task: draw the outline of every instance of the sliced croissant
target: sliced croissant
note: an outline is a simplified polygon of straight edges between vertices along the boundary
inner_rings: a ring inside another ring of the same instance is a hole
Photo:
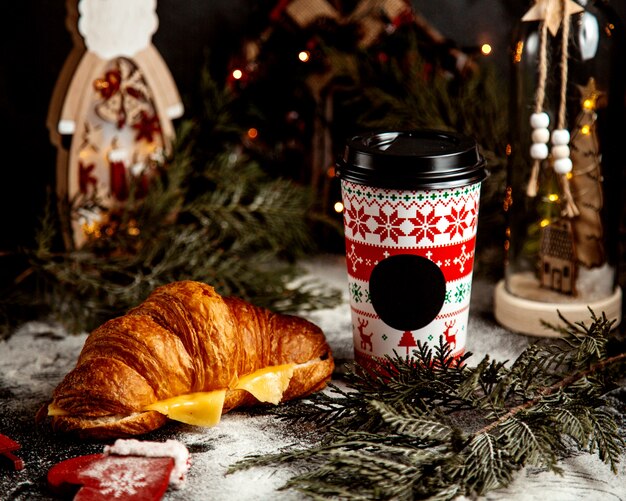
[[[94,330],[87,339],[74,369],[66,375],[54,392],[52,404],[48,407],[54,429],[99,439],[142,434],[160,427],[168,420],[164,413],[145,409],[157,402],[177,396],[225,389],[223,412],[259,401],[248,391],[237,388],[236,381],[261,369],[289,364],[293,373],[280,401],[285,401],[323,389],[331,376],[334,364],[330,349],[321,330],[313,324],[299,317],[277,314],[235,298],[222,297],[210,286],[194,281],[181,281],[159,287],[140,305],[123,316],[111,320]]]

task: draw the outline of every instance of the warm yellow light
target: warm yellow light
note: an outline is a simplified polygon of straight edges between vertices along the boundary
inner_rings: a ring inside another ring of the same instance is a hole
[[[586,110],[593,110],[595,106],[594,105],[594,100],[592,99],[585,99],[583,102],[583,108]]]
[[[238,80],[242,78],[243,76],[243,72],[239,69],[235,69],[232,73],[232,77],[236,80]]]
[[[342,203],[342,202],[337,201],[334,205],[334,209],[337,213],[341,213],[343,211],[344,207]]]
[[[490,44],[486,43],[481,46],[481,53],[486,56],[492,53],[492,48]]]
[[[521,61],[523,52],[524,42],[522,41],[518,41],[515,49],[514,56],[513,61],[514,59],[514,63],[518,63]]]
[[[549,194],[548,196],[548,200],[552,202],[555,202],[559,200],[559,198],[558,194]]]
[[[302,62],[308,62],[310,58],[310,53],[307,51],[300,51],[298,55],[299,60]]]
[[[100,226],[97,222],[87,223],[86,222],[81,225],[82,229],[86,236],[91,238],[98,239],[101,237],[101,230]]]
[[[133,226],[128,228],[127,233],[131,236],[138,236],[140,233],[140,229],[136,227]]]
[[[547,219],[544,219],[539,223],[542,228],[543,228],[549,225],[550,223],[551,222]]]
[[[256,139],[258,136],[258,130],[255,128],[250,128],[247,132],[248,137],[251,139]]]
[[[580,132],[584,135],[589,135],[591,131],[591,127],[588,125],[583,125],[580,130]]]
[[[573,173],[571,171],[566,173],[566,178],[569,180],[573,178]]]

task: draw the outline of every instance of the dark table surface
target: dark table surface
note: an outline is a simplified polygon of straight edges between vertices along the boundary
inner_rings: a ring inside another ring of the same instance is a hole
[[[41,404],[47,400],[55,386],[73,366],[87,334],[71,335],[60,326],[34,320],[22,326],[5,341],[0,342],[0,432],[18,441],[23,446],[17,453],[25,461],[25,469],[16,473],[0,466],[0,500],[22,500],[55,499],[46,487],[46,476],[48,469],[64,459],[103,451],[103,443],[83,442],[51,433],[48,428],[35,425],[34,416]],[[233,412],[225,415],[219,425],[209,430],[173,423],[142,439],[161,441],[172,438],[182,441],[191,452],[192,464],[185,487],[181,490],[168,489],[164,500],[295,500],[303,498],[297,492],[277,490],[295,473],[290,467],[255,468],[229,475],[225,474],[227,467],[248,455],[271,453],[289,447],[302,447],[316,438],[315,432],[305,424],[294,427],[268,414],[257,412]],[[540,469],[526,468],[519,472],[511,486],[505,490],[489,493],[485,499],[530,500],[626,500],[626,461],[621,462],[617,476],[594,455],[572,451],[562,462],[563,476],[558,476]],[[497,360],[512,360],[534,339],[507,331],[495,323],[491,310],[494,284],[489,281],[474,279],[467,347],[474,355],[469,361],[476,363],[487,353]],[[306,314],[325,331],[339,365],[352,358],[352,332],[343,259],[326,255],[307,264],[311,275],[345,292],[343,301],[334,308]]]

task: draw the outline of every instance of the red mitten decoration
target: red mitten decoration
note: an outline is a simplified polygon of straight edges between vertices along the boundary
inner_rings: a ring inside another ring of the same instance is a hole
[[[100,501],[120,499],[127,501],[152,501],[161,499],[168,487],[170,475],[175,461],[171,458],[156,457],[119,456],[100,454],[82,456],[63,461],[52,467],[48,473],[48,485],[55,493],[63,495],[70,495],[78,489],[73,501]]]

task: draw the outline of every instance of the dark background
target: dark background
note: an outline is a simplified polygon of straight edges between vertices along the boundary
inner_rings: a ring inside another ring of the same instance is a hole
[[[35,226],[42,213],[46,198],[46,190],[55,187],[55,148],[51,145],[46,124],[46,117],[55,82],[72,47],[72,40],[65,25],[66,5],[65,0],[23,0],[3,2],[0,14],[0,150],[0,254],[31,244]],[[214,78],[224,76],[230,55],[239,49],[243,36],[267,23],[267,12],[274,5],[274,1],[230,0],[160,0],[158,4],[159,28],[152,40],[169,67],[188,110],[199,90],[199,75],[209,53]],[[474,46],[487,42],[495,48],[492,57],[504,79],[507,74],[510,30],[531,4],[531,0],[412,0],[416,10],[441,32],[462,47]],[[613,0],[612,6],[626,19],[626,0]],[[0,266],[6,268],[11,261],[0,258]]]

